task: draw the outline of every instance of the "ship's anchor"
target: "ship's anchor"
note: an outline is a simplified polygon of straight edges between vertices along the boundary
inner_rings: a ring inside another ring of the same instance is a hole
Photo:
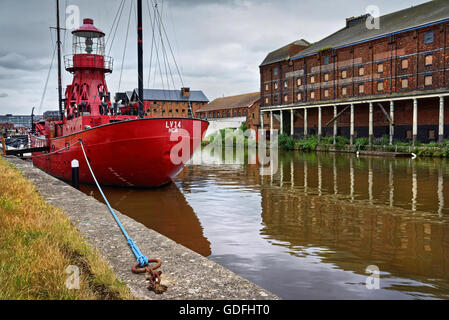
[[[167,290],[167,286],[161,284],[161,277],[162,271],[155,271],[160,268],[162,264],[161,260],[157,259],[148,259],[148,264],[145,268],[141,268],[139,263],[135,264],[132,268],[132,272],[136,274],[141,274],[146,273],[146,278],[149,282],[148,289],[158,294],[162,294]],[[157,264],[151,267],[149,263],[155,263]]]

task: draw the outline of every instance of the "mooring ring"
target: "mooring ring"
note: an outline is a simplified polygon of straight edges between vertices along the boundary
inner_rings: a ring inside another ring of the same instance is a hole
[[[148,266],[143,268],[141,266],[140,268],[140,263],[136,263],[132,268],[132,272],[136,274],[142,274],[147,272],[147,268],[148,268],[153,271],[154,271],[161,267],[162,263],[161,260],[157,259],[149,259],[148,262],[148,264],[152,263],[156,263],[156,265],[152,267]]]

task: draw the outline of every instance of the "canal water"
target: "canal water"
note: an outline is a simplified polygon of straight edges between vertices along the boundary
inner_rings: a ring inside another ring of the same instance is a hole
[[[356,157],[352,155],[319,153],[281,152],[279,156],[279,169],[271,175],[261,176],[258,165],[240,164],[227,164],[219,159],[215,164],[191,164],[178,176],[173,184],[157,190],[137,190],[105,188],[105,192],[114,208],[183,245],[216,262],[285,299],[449,299],[449,161],[437,159],[397,159]],[[93,186],[83,186],[81,190],[101,200],[101,196]],[[366,271],[379,269],[379,282],[373,272]]]

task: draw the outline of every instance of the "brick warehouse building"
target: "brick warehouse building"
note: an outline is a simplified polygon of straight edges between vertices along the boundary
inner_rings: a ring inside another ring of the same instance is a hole
[[[369,137],[370,142],[384,135],[390,135],[390,140],[430,142],[449,138],[448,86],[449,82],[449,0],[435,0],[430,2],[380,17],[380,29],[371,29],[366,26],[373,20],[368,15],[347,19],[344,28],[312,45],[303,40],[288,45],[269,54],[260,66],[261,82],[261,121],[292,135],[303,136],[314,134],[320,136],[345,136],[351,138],[351,144],[358,137]]]
[[[257,130],[259,127],[259,117],[260,119],[259,106],[260,95],[259,91],[254,93],[251,93],[225,97],[215,99],[211,102],[197,111],[195,115],[202,119],[219,119],[242,118],[246,118],[245,123],[249,129]]]
[[[144,89],[144,108],[145,116],[150,117],[189,117],[189,106],[191,106],[193,115],[201,108],[206,105],[209,101],[202,91],[191,91],[190,88],[183,88],[180,90],[146,89]],[[137,114],[138,102],[138,93],[136,88],[134,91],[116,93],[115,100],[122,113],[133,114]]]

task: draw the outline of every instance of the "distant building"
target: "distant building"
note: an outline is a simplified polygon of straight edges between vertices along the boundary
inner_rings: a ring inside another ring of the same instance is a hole
[[[179,90],[145,89],[143,98],[145,117],[189,117],[189,106],[191,106],[193,115],[197,110],[206,105],[209,101],[202,91],[191,91],[190,88],[183,88]],[[131,112],[135,112],[138,101],[138,91],[136,88],[133,92],[128,92],[116,93],[116,100],[119,108],[130,108]]]
[[[261,106],[261,120],[286,133],[300,137],[309,135],[328,136],[341,135],[353,140],[359,137],[368,137],[371,142],[376,138],[389,134],[391,139],[418,142],[440,141],[449,138],[449,66],[447,51],[449,38],[449,0],[436,0],[379,17],[379,28],[368,28],[374,17],[366,15],[346,19],[345,27],[317,42],[309,45],[304,41],[295,42],[268,54],[260,66]]]
[[[11,124],[16,128],[26,127],[27,128],[31,128],[31,116],[29,115],[17,115],[7,114],[5,115],[0,115],[0,124],[7,124],[5,123]],[[35,115],[33,119],[38,120],[42,119],[42,116]]]
[[[250,129],[257,129],[259,125],[259,107],[260,93],[258,92],[239,95],[220,98],[216,99],[197,111],[195,116],[204,119],[217,119],[236,118],[240,117],[246,119],[243,121]]]

